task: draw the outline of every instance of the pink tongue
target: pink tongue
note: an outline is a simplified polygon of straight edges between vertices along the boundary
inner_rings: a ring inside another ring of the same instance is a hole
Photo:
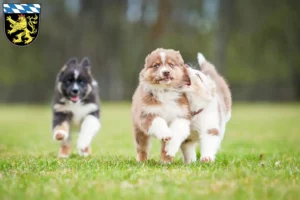
[[[72,101],[77,102],[79,99],[79,97],[77,96],[75,96],[71,98]]]

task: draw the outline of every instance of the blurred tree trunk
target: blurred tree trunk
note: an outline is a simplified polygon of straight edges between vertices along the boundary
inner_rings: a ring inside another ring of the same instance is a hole
[[[229,39],[233,26],[233,22],[235,9],[234,8],[235,0],[219,0],[218,21],[218,26],[216,34],[215,45],[215,63],[216,67],[220,70],[221,73],[225,73],[226,69],[226,61],[227,63],[226,57],[226,53],[228,45]]]
[[[149,28],[149,31],[148,38],[145,38],[143,47],[139,54],[135,68],[136,73],[132,74],[135,75],[131,77],[129,86],[131,91],[133,92],[136,87],[138,80],[135,76],[142,69],[144,65],[145,57],[152,51],[156,48],[161,47],[157,44],[159,40],[163,35],[165,29],[168,24],[172,10],[172,1],[170,0],[159,0],[158,8],[158,14],[156,22]]]

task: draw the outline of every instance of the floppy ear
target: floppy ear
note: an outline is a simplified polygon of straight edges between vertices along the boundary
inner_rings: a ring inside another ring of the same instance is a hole
[[[90,61],[88,57],[84,57],[81,62],[80,65],[85,68],[90,68]]]

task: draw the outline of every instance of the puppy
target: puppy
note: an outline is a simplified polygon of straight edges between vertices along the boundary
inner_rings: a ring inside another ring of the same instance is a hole
[[[99,119],[100,115],[99,102],[97,83],[92,76],[90,66],[90,62],[88,58],[83,58],[79,64],[76,58],[72,58],[65,64],[58,74],[56,81],[55,93],[53,101],[53,117],[52,128],[54,140],[60,141],[60,148],[58,157],[67,158],[71,152],[71,137],[70,130],[72,126],[80,126],[80,130],[77,142],[78,153],[82,156],[88,156],[91,152],[91,143],[93,138],[100,129],[101,125]]]
[[[222,140],[224,136],[226,123],[230,120],[231,114],[231,106],[232,102],[230,89],[225,81],[218,73],[213,65],[207,61],[201,53],[198,53],[198,61],[201,71],[190,68],[188,70],[190,81],[190,85],[185,87],[186,94],[190,105],[192,115],[191,126],[191,134],[182,145],[181,148],[185,163],[190,163],[196,161],[196,154],[195,149],[196,145],[200,140],[201,152],[200,161],[204,162],[215,161],[215,156],[220,146]]]
[[[132,109],[132,120],[134,128],[134,134],[137,156],[137,161],[143,161],[147,160],[149,152],[151,136],[155,137],[162,141],[161,150],[161,160],[164,162],[170,162],[182,143],[188,136],[190,132],[190,114],[189,105],[186,96],[174,89],[185,82],[189,81],[187,74],[187,70],[180,52],[169,49],[164,49],[160,48],[155,50],[146,57],[144,68],[140,73],[139,80],[140,82],[133,96]]]

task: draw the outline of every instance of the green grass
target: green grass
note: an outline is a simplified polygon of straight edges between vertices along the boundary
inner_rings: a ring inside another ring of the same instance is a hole
[[[51,112],[49,107],[35,106],[0,106],[0,199],[80,199],[201,199],[272,199],[297,199],[300,194],[300,156],[300,104],[283,105],[261,104],[254,105],[240,104],[234,106],[231,120],[227,127],[227,131],[215,163],[209,164],[196,163],[191,165],[184,165],[179,152],[173,164],[160,164],[159,159],[159,142],[154,139],[149,162],[143,163],[136,163],[129,109],[131,105],[124,103],[122,104],[104,104],[102,108],[102,121],[103,127],[93,142],[93,155],[87,159],[77,156],[75,147],[71,159],[65,160],[56,159],[58,144],[51,138]]]

